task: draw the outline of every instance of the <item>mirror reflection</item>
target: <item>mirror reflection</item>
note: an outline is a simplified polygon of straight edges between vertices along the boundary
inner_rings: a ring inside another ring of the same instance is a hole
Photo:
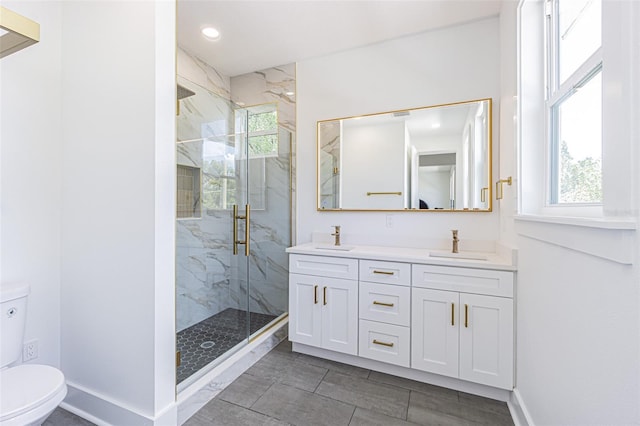
[[[491,130],[492,102],[490,98],[471,101],[362,116],[319,121],[317,125],[318,169],[318,210],[404,210],[427,211],[491,211]]]

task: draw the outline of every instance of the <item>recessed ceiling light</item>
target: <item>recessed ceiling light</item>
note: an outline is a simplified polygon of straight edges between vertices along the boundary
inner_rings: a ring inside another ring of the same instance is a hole
[[[201,30],[203,35],[207,38],[211,40],[216,40],[220,38],[220,32],[216,29],[212,27],[206,27]]]
[[[434,129],[440,128],[441,126],[441,124],[439,123],[433,123],[431,127]]]

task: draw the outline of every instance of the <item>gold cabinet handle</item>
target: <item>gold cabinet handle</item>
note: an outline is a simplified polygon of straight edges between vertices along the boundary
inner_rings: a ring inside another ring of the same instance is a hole
[[[314,285],[314,304],[317,304],[318,302],[318,294],[317,289],[318,291],[318,285]]]
[[[453,326],[455,325],[454,314],[454,303],[451,303],[451,325]]]
[[[385,346],[388,347],[393,347],[394,345],[394,343],[392,342],[385,342],[379,341],[375,339],[373,341],[374,344]]]
[[[391,275],[394,275],[394,272],[385,271],[373,270],[373,274]]]
[[[327,286],[323,287],[323,305],[327,305]]]
[[[465,304],[465,318],[464,325],[466,329],[468,326],[468,306],[469,305]]]
[[[393,307],[394,305],[394,303],[390,303],[375,301],[373,301],[373,305],[377,305],[389,307]]]

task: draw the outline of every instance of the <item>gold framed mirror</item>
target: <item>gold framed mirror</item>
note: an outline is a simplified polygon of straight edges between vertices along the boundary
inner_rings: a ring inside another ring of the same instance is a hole
[[[492,210],[491,166],[492,150],[492,98],[475,100],[327,120],[317,121],[317,211],[405,211],[428,212],[488,212]]]

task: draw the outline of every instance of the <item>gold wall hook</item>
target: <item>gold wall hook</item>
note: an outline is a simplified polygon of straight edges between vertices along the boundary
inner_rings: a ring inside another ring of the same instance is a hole
[[[496,199],[499,200],[503,198],[503,184],[506,183],[510,186],[512,185],[512,177],[510,176],[506,179],[501,179],[496,182]]]

